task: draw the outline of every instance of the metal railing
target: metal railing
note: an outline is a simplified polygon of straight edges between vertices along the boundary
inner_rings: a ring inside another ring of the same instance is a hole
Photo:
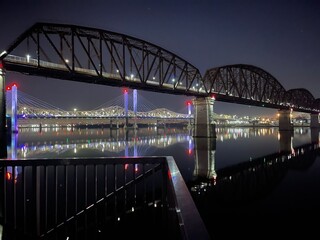
[[[18,235],[23,237],[28,236],[46,239],[66,239],[72,235],[74,239],[84,234],[88,236],[113,233],[119,235],[123,233],[122,229],[143,224],[155,231],[158,236],[180,239],[210,239],[190,194],[172,157],[143,157],[139,158],[101,158],[79,159],[64,159],[0,160],[0,176],[1,198],[0,219],[10,239],[14,239]],[[138,227],[143,231],[143,225]]]
[[[65,66],[67,65],[70,67],[69,63],[61,64],[54,63],[46,61],[40,60],[38,64],[38,60],[30,57],[23,57],[9,54],[5,57],[5,61],[14,63],[18,63],[37,67],[39,66],[52,69],[61,70],[67,71],[69,69]],[[87,74],[93,76],[97,76],[97,74],[96,70],[84,68],[76,67],[74,69],[75,72]],[[122,79],[119,73],[115,74],[114,73],[102,72],[101,75],[106,78],[112,78],[112,79],[121,81]],[[181,85],[177,85],[176,87],[174,83],[163,83],[162,88],[172,89],[175,88],[179,90],[185,90],[185,86]],[[131,82],[140,82],[142,81],[138,78],[131,76],[125,76],[125,80]],[[198,89],[194,87],[188,90],[188,91],[196,93],[206,93],[205,89]],[[155,86],[159,86],[159,82],[149,79],[146,81],[147,85]]]

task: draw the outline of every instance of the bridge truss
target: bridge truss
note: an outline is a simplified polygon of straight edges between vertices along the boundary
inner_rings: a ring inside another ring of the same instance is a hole
[[[169,51],[146,41],[126,35],[99,29],[72,25],[48,23],[36,23],[16,39],[0,56],[0,66],[9,71],[15,71],[29,74],[76,81],[114,86],[126,86],[131,88],[175,94],[180,94],[201,97],[214,96],[215,100],[280,109],[291,109],[295,111],[311,113],[320,113],[319,99],[315,99],[308,90],[300,88],[287,91],[276,78],[264,70],[255,66],[242,64],[222,66],[207,70],[203,77],[198,69],[184,59]]]

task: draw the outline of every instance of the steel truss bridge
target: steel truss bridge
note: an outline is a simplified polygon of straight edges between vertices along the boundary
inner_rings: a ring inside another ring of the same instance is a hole
[[[254,66],[241,64],[217,67],[207,70],[203,77],[197,68],[185,60],[173,53],[146,41],[122,34],[99,29],[73,25],[46,23],[36,23],[19,36],[0,56],[1,69],[29,74],[89,83],[113,86],[123,86],[138,89],[175,94],[180,94],[201,97],[214,96],[215,100],[280,109],[291,109],[295,111],[310,113],[320,113],[320,98],[316,99],[307,89],[301,88],[286,90],[277,79],[263,69]]]

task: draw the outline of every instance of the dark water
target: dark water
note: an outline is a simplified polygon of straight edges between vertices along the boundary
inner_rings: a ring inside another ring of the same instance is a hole
[[[21,129],[18,134],[12,135],[8,149],[8,158],[47,158],[139,156],[173,156],[187,184],[210,234],[213,239],[227,239],[234,237],[257,239],[263,238],[290,237],[297,237],[308,238],[317,232],[317,220],[320,213],[320,154],[318,149],[306,152],[297,148],[305,145],[316,146],[312,142],[319,146],[319,131],[312,131],[308,128],[296,128],[293,133],[279,133],[277,128],[217,128],[217,139],[193,139],[188,129],[166,129],[144,128],[134,131],[99,129],[41,129]]]

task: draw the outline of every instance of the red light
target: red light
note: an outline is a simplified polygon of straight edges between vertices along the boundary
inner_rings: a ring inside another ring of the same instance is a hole
[[[128,93],[128,89],[125,88],[123,91],[124,94],[127,94]]]
[[[192,149],[188,149],[188,155],[192,155]]]
[[[188,106],[192,104],[191,101],[188,101],[186,102]]]
[[[215,100],[215,96],[213,95],[211,95],[211,99],[214,100]]]
[[[15,86],[13,87],[18,87],[16,83],[14,83],[13,82],[12,87]]]
[[[8,91],[12,90],[10,89],[12,88],[8,86],[6,89]]]
[[[9,172],[6,173],[6,178],[7,180],[11,180],[12,178],[12,174]]]

